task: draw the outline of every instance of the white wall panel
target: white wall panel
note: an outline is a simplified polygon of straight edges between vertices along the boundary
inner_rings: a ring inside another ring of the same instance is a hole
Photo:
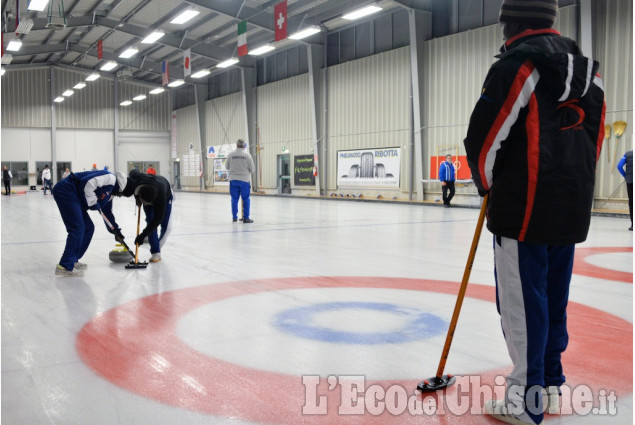
[[[206,154],[200,151],[198,122],[197,115],[197,106],[193,105],[180,109],[176,110],[176,122],[177,158],[182,159],[184,155],[190,154],[190,143],[193,147],[193,153],[197,153]],[[193,187],[198,188],[200,185],[200,177],[187,177],[183,176],[181,179],[181,185],[185,187]],[[183,174],[183,167],[181,171]]]
[[[75,90],[73,96],[67,97],[63,102],[56,104],[56,125],[60,128],[95,129],[114,129],[113,94],[113,81],[103,78],[95,81],[86,82],[87,86],[80,90]],[[86,74],[55,68],[54,73],[55,77],[53,93],[55,97],[60,96],[65,90],[70,89],[79,82],[85,81]]]
[[[2,77],[0,103],[2,112],[1,119],[2,126],[25,127],[51,127],[50,89],[48,68],[36,69],[8,71]]]
[[[168,91],[155,95],[149,94],[150,88],[139,85],[127,83],[121,83],[119,86],[119,102],[129,100],[133,102],[130,106],[122,106],[116,105],[119,109],[119,126],[121,130],[135,130],[152,131],[169,130],[170,111],[170,97]],[[146,99],[139,101],[134,101],[133,98],[139,95],[146,95]]]
[[[327,144],[328,190],[335,190],[336,183],[337,151],[372,148],[401,147],[402,157],[400,189],[407,192],[410,171],[410,120],[411,110],[410,87],[410,47],[404,47],[328,68],[328,73]]]
[[[58,129],[56,138],[57,156],[60,160],[68,161],[72,161],[73,171],[77,172],[91,170],[94,163],[100,169],[107,165],[111,171],[114,169],[114,153],[113,132],[105,130],[65,129]]]
[[[265,189],[275,189],[277,185],[277,158],[285,146],[290,155],[292,165],[294,155],[313,154],[311,118],[311,107],[309,93],[309,78],[308,73],[262,86],[257,88],[257,121],[260,133],[261,155],[260,162],[262,179],[261,187]],[[258,156],[254,154],[254,160],[258,163]],[[254,148],[251,153],[256,153]]]
[[[217,146],[225,144],[229,144],[235,146],[237,139],[247,139],[245,132],[246,127],[242,103],[242,94],[239,92],[230,95],[207,101],[205,106],[206,114],[206,136],[205,147],[210,146]],[[208,185],[213,185],[213,159],[208,159],[206,180]]]
[[[595,195],[600,198],[627,198],[624,180],[616,169],[616,164],[626,151],[633,149],[633,82],[633,2],[629,0],[600,0],[596,2],[595,17],[595,34],[594,57],[600,64],[599,72],[602,76],[605,90],[606,108],[606,124],[611,126],[610,138],[604,142],[598,168]],[[617,139],[613,131],[613,124],[617,121],[624,121],[628,124],[624,135]]]

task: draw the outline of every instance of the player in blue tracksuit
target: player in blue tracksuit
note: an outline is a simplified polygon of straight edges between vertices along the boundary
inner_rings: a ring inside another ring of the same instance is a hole
[[[450,207],[450,203],[455,193],[455,168],[452,162],[452,156],[448,154],[445,161],[440,165],[439,172],[439,179],[442,185],[443,201],[445,207]]]
[[[88,210],[102,211],[109,223],[106,223],[107,230],[114,235],[117,241],[123,241],[123,237],[112,213],[112,194],[124,190],[127,182],[125,174],[119,172],[114,174],[104,170],[95,170],[71,174],[57,183],[53,189],[53,194],[68,233],[65,249],[57,267],[55,273],[61,276],[81,276],[87,266],[79,261],[86,251],[91,241],[94,230],[93,222],[88,214]]]

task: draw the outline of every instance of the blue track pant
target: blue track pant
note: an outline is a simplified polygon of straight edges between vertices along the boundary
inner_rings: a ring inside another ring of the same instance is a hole
[[[65,248],[59,264],[68,270],[73,270],[75,263],[83,257],[91,241],[94,231],[94,225],[88,214],[88,211],[83,209],[75,183],[69,179],[64,179],[55,185],[53,191],[53,195],[68,233]]]
[[[230,180],[230,189],[231,201],[232,215],[233,219],[237,219],[238,209],[238,203],[239,197],[242,197],[243,203],[243,218],[248,219],[250,216],[250,183],[242,181],[236,180]]]
[[[495,271],[497,291],[497,305],[501,318],[502,329],[513,365],[513,370],[507,378],[507,395],[508,401],[525,407],[526,415],[536,423],[541,423],[543,416],[539,389],[546,386],[561,386],[565,381],[560,357],[568,345],[567,320],[566,310],[575,249],[575,245],[563,245],[557,246],[530,244],[502,237],[494,237]],[[514,394],[510,393],[513,387],[522,389]]]

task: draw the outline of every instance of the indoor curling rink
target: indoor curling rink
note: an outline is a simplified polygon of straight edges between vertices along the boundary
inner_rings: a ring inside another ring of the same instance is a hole
[[[33,192],[1,197],[2,241],[2,424],[41,425],[188,424],[500,424],[481,413],[482,400],[503,392],[502,378],[511,368],[495,305],[492,235],[484,228],[445,372],[457,376],[457,383],[441,393],[419,395],[416,384],[436,373],[479,214],[479,209],[400,203],[264,196],[252,196],[252,224],[232,223],[229,195],[176,192],[172,215],[173,229],[162,251],[163,260],[142,270],[131,270],[108,260],[115,243],[97,212],[89,212],[97,229],[83,261],[89,265],[84,278],[55,277],[54,270],[64,248],[66,232],[53,197]],[[627,217],[593,217],[588,240],[577,247],[569,309],[570,345],[563,358],[569,393],[561,415],[546,415],[545,424],[633,424],[633,251],[633,237]],[[134,199],[115,198],[113,210],[129,245],[133,244],[137,222]],[[140,248],[140,260],[150,258],[147,243]]]

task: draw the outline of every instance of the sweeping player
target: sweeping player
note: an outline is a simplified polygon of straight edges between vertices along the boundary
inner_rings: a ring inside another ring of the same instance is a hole
[[[499,420],[514,424],[541,424],[545,407],[551,412],[557,409],[559,386],[565,382],[561,360],[568,343],[566,309],[574,255],[575,244],[585,240],[589,229],[596,167],[604,135],[604,95],[602,82],[596,74],[599,64],[584,56],[574,41],[564,37],[551,28],[557,16],[557,0],[503,0],[499,19],[506,40],[497,61],[490,69],[470,120],[467,136],[464,142],[473,180],[482,195],[489,192],[488,229],[494,234],[495,274],[497,297],[503,332],[514,368],[508,377],[505,400],[491,400],[485,403],[484,411]],[[544,387],[547,393],[547,406],[543,406]]]
[[[151,250],[151,254],[150,262],[156,262],[161,261],[161,248],[167,239],[171,229],[171,224],[170,220],[173,198],[174,198],[170,183],[162,176],[143,173],[136,169],[132,169],[129,174],[127,187],[121,192],[115,195],[129,197],[134,195],[137,205],[142,205],[146,216],[146,228],[139,234],[135,240],[135,244],[142,245],[147,237]],[[160,225],[161,231],[159,235],[157,231]]]
[[[52,192],[67,230],[68,234],[65,248],[59,263],[56,267],[55,274],[67,277],[82,276],[87,264],[79,262],[85,253],[91,241],[94,230],[93,222],[88,214],[88,210],[99,210],[104,214],[113,226],[113,230],[106,225],[107,230],[114,235],[117,241],[122,242],[124,238],[112,212],[112,196],[126,187],[127,179],[123,173],[119,172],[115,174],[102,170],[72,173],[67,178],[63,179],[55,185]]]

